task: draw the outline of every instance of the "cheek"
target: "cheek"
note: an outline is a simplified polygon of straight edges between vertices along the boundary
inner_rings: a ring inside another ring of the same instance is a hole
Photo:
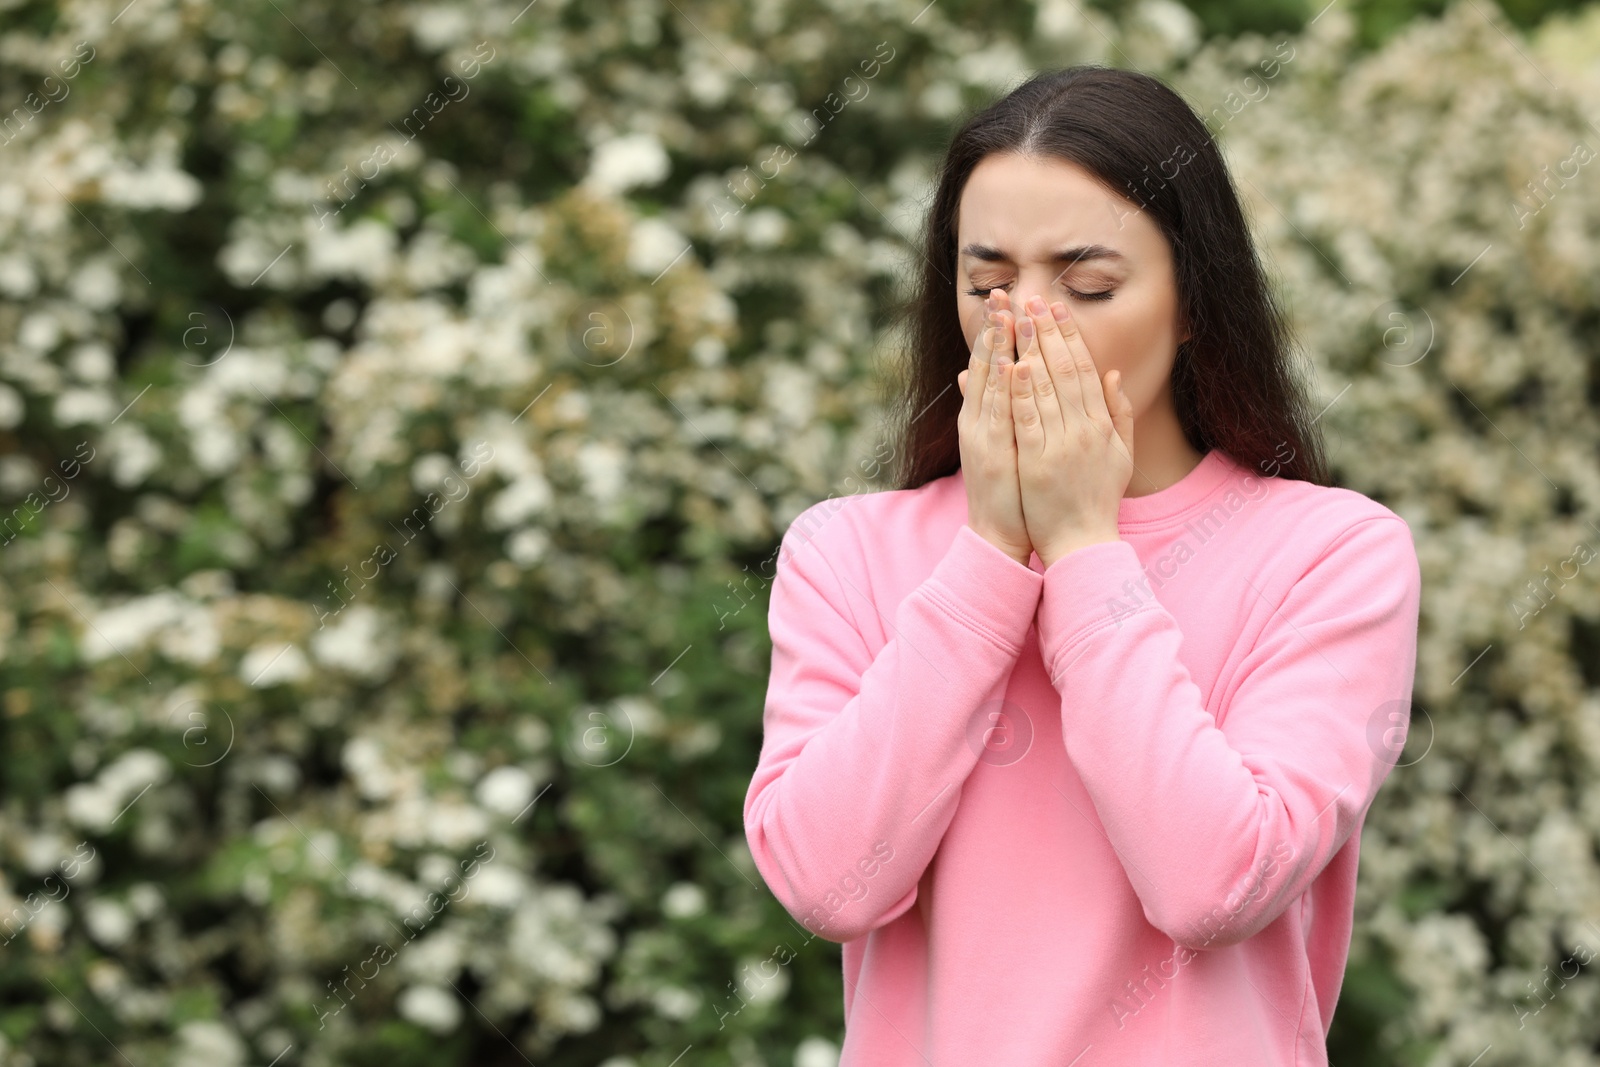
[[[1123,387],[1133,402],[1136,412],[1145,408],[1160,392],[1170,373],[1172,354],[1167,333],[1157,326],[1153,317],[1140,309],[1126,307],[1119,309],[1106,309],[1097,315],[1093,311],[1082,313],[1081,330],[1100,375],[1114,369],[1121,371]]]
[[[985,316],[984,301],[963,294],[958,300],[957,308],[966,345],[969,351],[975,344]]]

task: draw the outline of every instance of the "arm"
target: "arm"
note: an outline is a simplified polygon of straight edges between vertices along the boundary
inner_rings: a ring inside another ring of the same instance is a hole
[[[1044,579],[963,525],[929,577],[905,597],[892,619],[882,616],[891,637],[873,657],[853,618],[876,611],[857,563],[865,557],[851,528],[826,531],[846,536],[811,543],[796,535],[799,519],[786,533],[770,604],[772,667],[765,707],[763,747],[743,808],[747,840],[760,874],[785,908],[814,932],[842,944],[894,920],[915,903],[918,882],[956,811],[961,787],[978,761],[983,745],[969,740],[969,726],[984,702],[999,699],[1033,620]]]
[[[1151,924],[1192,949],[1233,945],[1266,927],[1306,890],[1358,826],[1398,754],[1382,742],[1392,713],[1409,714],[1416,650],[1421,577],[1409,529],[1399,517],[1377,516],[1356,522],[1288,589],[1222,697],[1220,729],[1178,655],[1182,636],[1174,616],[1154,597],[1117,622],[1105,607],[1128,579],[1143,580],[1134,548],[1122,540],[1092,544],[1059,559],[1046,570],[1038,624],[1046,665],[1061,695],[1064,743]]]

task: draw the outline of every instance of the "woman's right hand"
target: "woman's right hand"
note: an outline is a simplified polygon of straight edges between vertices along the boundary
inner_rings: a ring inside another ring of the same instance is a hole
[[[968,499],[968,525],[983,538],[1026,566],[1034,549],[1026,532],[1022,511],[1017,450],[1011,412],[1012,376],[1015,372],[1014,337],[1011,313],[992,294],[987,303],[986,322],[980,329],[966,369],[957,376],[964,400],[958,418],[961,466]]]

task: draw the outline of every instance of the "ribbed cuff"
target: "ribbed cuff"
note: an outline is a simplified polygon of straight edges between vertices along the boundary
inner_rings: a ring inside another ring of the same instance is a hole
[[[960,526],[949,549],[922,587],[946,612],[1013,655],[1020,654],[1023,641],[1033,623],[1044,584],[1044,576],[1017,561],[976,533],[968,524]]]
[[[1042,575],[1043,590],[1038,608],[1039,639],[1043,658],[1053,682],[1059,677],[1063,657],[1100,630],[1119,628],[1127,617],[1157,605],[1136,552],[1130,543],[1121,539],[1090,544],[1073,551],[1052,563]]]

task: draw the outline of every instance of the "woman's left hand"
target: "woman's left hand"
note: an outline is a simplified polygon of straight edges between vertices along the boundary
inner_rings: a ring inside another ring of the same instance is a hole
[[[1120,372],[1112,369],[1102,380],[1076,324],[1062,301],[1047,307],[1040,296],[1032,296],[1015,323],[1018,358],[1012,399],[1023,515],[1029,538],[1045,567],[1079,547],[1119,539],[1118,510],[1133,471],[1133,408],[1121,387]]]

